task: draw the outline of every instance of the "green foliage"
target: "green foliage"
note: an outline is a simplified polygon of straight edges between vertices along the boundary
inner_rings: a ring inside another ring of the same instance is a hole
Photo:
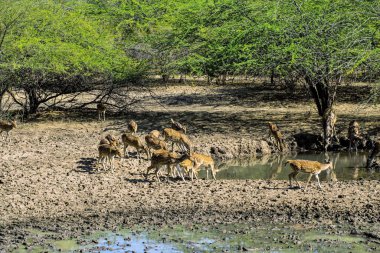
[[[94,73],[112,73],[116,79],[126,78],[121,73],[128,72],[128,68],[134,64],[131,60],[124,56],[122,51],[116,47],[114,42],[115,37],[97,22],[83,16],[77,11],[62,4],[57,4],[52,1],[37,1],[25,6],[19,6],[19,11],[23,13],[18,19],[12,30],[5,38],[3,46],[3,59],[1,63],[3,67],[11,67],[15,69],[20,69],[24,68],[49,73],[55,73],[67,75],[79,75],[90,76]]]
[[[20,0],[11,1],[7,0],[1,0],[1,6],[7,6],[1,10],[0,23],[0,82],[1,91],[14,87],[24,90],[27,97],[25,102],[15,101],[23,106],[27,114],[36,112],[39,105],[61,94],[93,89],[96,84],[103,83],[104,88],[108,85],[122,84],[126,82],[138,82],[145,74],[147,68],[143,61],[138,61],[128,57],[123,49],[117,42],[118,38],[117,34],[113,32],[109,23],[105,22],[103,16],[85,15],[88,5],[86,1]]]
[[[196,0],[192,1],[178,0],[60,0],[0,0],[2,6],[6,6],[0,9],[0,68],[14,70],[29,69],[39,73],[51,73],[64,76],[80,76],[96,79],[100,77],[118,82],[129,81],[137,81],[146,75],[149,66],[152,74],[168,75],[174,74],[206,75],[212,78],[218,78],[228,75],[274,76],[291,83],[300,80],[307,80],[311,86],[318,85],[329,87],[330,91],[326,96],[334,96],[333,88],[334,84],[345,78],[354,78],[374,80],[380,76],[380,2],[373,0],[286,0],[282,1],[268,0]]]

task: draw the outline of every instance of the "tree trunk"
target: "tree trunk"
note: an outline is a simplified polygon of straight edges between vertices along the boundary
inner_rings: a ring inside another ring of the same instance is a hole
[[[185,79],[186,80],[184,76],[182,75],[180,75],[180,77],[178,81],[178,83],[185,83]]]
[[[25,108],[26,115],[29,116],[29,115],[37,113],[37,110],[41,102],[39,100],[37,94],[36,89],[31,88],[25,90],[27,94],[28,98],[28,104],[26,104],[27,108]]]
[[[332,87],[328,81],[321,78],[317,79],[306,76],[305,80],[308,85],[311,94],[314,100],[318,110],[318,114],[322,117],[323,137],[324,141],[324,146],[325,152],[331,144],[333,139],[335,136],[335,125],[337,118],[335,113],[333,109],[333,105],[335,98],[336,90],[336,86]]]
[[[163,74],[162,77],[163,82],[166,83],[169,81],[169,76],[170,78],[169,74]]]
[[[270,82],[272,86],[275,85],[275,72],[273,68],[271,71]]]
[[[0,91],[0,113],[3,112],[3,104],[2,103],[5,92],[6,94],[7,89],[4,89]]]

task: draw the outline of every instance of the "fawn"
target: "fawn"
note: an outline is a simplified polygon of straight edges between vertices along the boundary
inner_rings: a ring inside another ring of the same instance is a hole
[[[147,168],[147,172],[146,173],[145,178],[147,178],[150,171],[150,170],[154,169],[155,171],[154,172],[156,177],[160,182],[159,174],[159,170],[160,170],[162,166],[166,166],[168,175],[170,175],[172,165],[173,166],[175,166],[185,160],[189,158],[189,154],[187,153],[186,153],[182,155],[181,156],[176,153],[167,151],[168,150],[159,149],[161,150],[154,151],[151,158],[151,165]],[[184,181],[184,179],[183,175],[179,172],[180,175]]]
[[[169,139],[172,143],[172,151],[174,151],[174,144],[177,144],[178,146],[181,150],[182,151],[190,152],[191,154],[192,148],[192,143],[188,137],[184,134],[178,131],[171,128],[166,128],[163,130],[163,134],[165,141],[169,141]]]
[[[118,139],[114,136],[110,134],[108,134],[104,137],[106,138],[101,139],[99,145],[106,145],[104,144],[111,145],[116,147],[120,146],[120,143]]]
[[[350,152],[353,146],[355,149],[355,151],[357,151],[358,141],[362,140],[363,138],[360,133],[360,126],[358,122],[354,120],[349,123],[348,133],[349,145],[349,150]]]
[[[201,154],[193,153],[190,158],[190,159],[194,161],[195,164],[193,169],[194,173],[198,173],[199,170],[201,166],[205,168],[206,170],[206,179],[208,179],[208,173],[210,169],[212,176],[215,181],[216,179],[216,174],[217,170],[215,168],[215,164],[214,159],[210,156]]]
[[[167,150],[167,146],[166,142],[160,139],[153,134],[149,134],[145,136],[145,141],[147,145],[149,156],[151,156],[151,149],[155,150],[162,149]]]
[[[147,146],[145,145],[139,137],[135,136],[132,134],[123,134],[122,137],[122,141],[124,145],[124,156],[127,157],[126,151],[128,146],[132,146],[137,149],[138,158],[141,159],[140,152],[140,150],[144,150],[144,151],[146,154],[148,159],[149,159],[149,155]]]
[[[285,141],[282,134],[279,130],[276,124],[269,122],[268,121],[269,131],[270,129],[269,134],[272,135],[275,139],[275,145],[279,151],[283,152],[286,146]]]
[[[107,144],[103,144],[98,146],[99,157],[98,158],[98,165],[100,162],[103,166],[103,170],[106,170],[106,165],[107,159],[112,172],[114,172],[114,157],[117,156],[121,158],[122,157],[121,150],[118,148],[112,145]]]

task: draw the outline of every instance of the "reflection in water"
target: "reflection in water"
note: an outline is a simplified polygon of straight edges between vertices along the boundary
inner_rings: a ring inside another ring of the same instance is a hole
[[[334,182],[340,180],[380,179],[380,175],[379,171],[369,170],[365,169],[365,166],[368,155],[366,152],[348,153],[341,152],[339,153],[308,153],[294,154],[282,156],[266,156],[242,160],[231,160],[219,165],[219,171],[217,175],[217,179],[249,179],[278,180],[288,180],[288,175],[291,171],[289,167],[284,167],[286,160],[293,159],[313,160],[323,162],[327,160],[331,160],[333,164],[333,170],[328,170],[326,173],[322,172],[320,176],[322,180]],[[299,179],[305,181],[307,178],[307,174],[300,173]]]

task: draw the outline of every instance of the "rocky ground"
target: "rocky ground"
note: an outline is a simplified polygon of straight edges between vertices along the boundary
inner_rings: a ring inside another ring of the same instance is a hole
[[[113,115],[105,122],[95,122],[96,114],[93,110],[80,118],[67,114],[42,117],[37,121],[22,123],[14,130],[11,142],[3,142],[0,148],[0,251],[6,251],[14,245],[26,241],[28,233],[26,228],[40,228],[57,231],[66,231],[62,236],[82,234],[88,229],[112,228],[121,224],[131,224],[151,225],[187,223],[208,224],[243,222],[316,222],[326,224],[344,223],[355,224],[378,224],[380,220],[380,181],[347,181],[325,184],[323,192],[313,185],[305,192],[298,189],[288,189],[286,181],[239,180],[199,180],[194,182],[175,180],[159,183],[151,177],[145,180],[143,175],[150,161],[137,159],[133,150],[129,159],[116,160],[116,172],[96,172],[97,144],[102,136],[111,133],[119,136],[126,126],[127,120],[134,118],[139,124],[139,135],[167,126],[171,117],[189,126],[190,136],[199,152],[208,153],[211,147],[218,147],[226,151],[228,157],[249,156],[272,151],[267,138],[266,121],[275,121],[287,136],[300,131],[321,132],[318,117],[311,103],[302,92],[289,98],[284,91],[259,89],[249,86],[207,87],[179,86],[167,88],[156,88],[154,93],[133,91],[133,95],[141,100],[127,117]],[[379,129],[380,111],[378,106],[364,106],[343,96],[337,105],[339,121],[337,130],[345,134],[349,120],[358,119],[365,131],[375,136]]]

